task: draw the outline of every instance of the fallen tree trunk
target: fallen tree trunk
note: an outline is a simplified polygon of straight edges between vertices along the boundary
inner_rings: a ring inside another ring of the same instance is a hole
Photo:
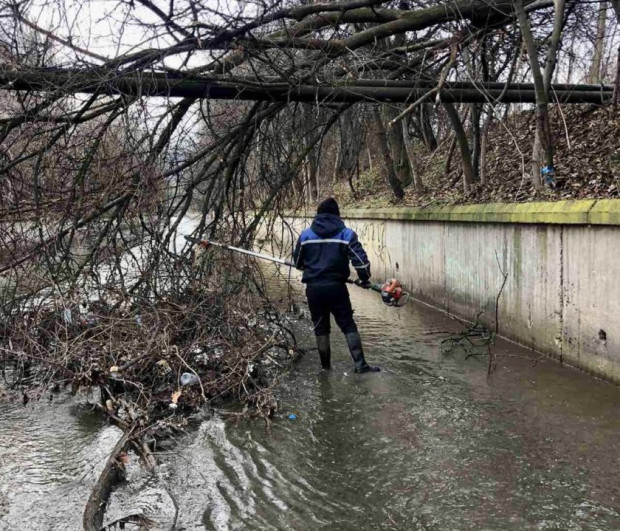
[[[260,101],[271,101],[320,103],[395,102],[405,103],[414,101],[425,95],[429,90],[427,86],[413,83],[406,87],[403,82],[379,83],[375,86],[367,80],[353,84],[316,85],[312,84],[295,85],[283,82],[263,83],[247,80],[227,80],[199,77],[174,77],[164,74],[124,75],[108,72],[95,72],[91,70],[53,69],[55,70],[0,71],[0,90],[30,91],[54,93],[61,95],[83,93],[110,95],[152,96]],[[534,86],[525,84],[509,85],[508,90],[501,84],[477,85],[464,83],[446,84],[439,93],[441,101],[449,103],[467,102],[472,103],[536,103],[536,92]],[[612,102],[613,86],[558,85],[552,87],[551,98],[558,103],[581,103],[604,104]]]

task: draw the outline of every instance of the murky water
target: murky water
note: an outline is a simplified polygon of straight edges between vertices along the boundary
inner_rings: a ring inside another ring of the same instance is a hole
[[[92,411],[86,404],[86,396],[78,399],[56,395],[51,404],[47,400],[26,404],[0,401],[0,529],[14,531],[81,530],[82,513],[92,486],[103,468],[110,453],[121,434],[119,429],[103,424],[98,413]]]
[[[333,333],[333,373],[319,375],[317,355],[308,355],[286,377],[279,391],[282,413],[269,432],[260,422],[209,420],[179,442],[173,452],[160,454],[162,475],[179,510],[176,525],[170,513],[174,508],[162,489],[137,473],[135,479],[116,493],[114,505],[153,518],[157,529],[378,529],[563,529],[620,529],[620,484],[617,473],[620,463],[620,389],[546,360],[532,366],[536,356],[509,343],[499,344],[499,367],[491,379],[486,377],[486,358],[464,360],[463,353],[440,354],[439,341],[461,325],[422,305],[412,304],[400,311],[383,307],[374,293],[351,290],[369,361],[379,363],[385,371],[377,375],[355,375],[340,334]],[[79,529],[80,515],[96,465],[115,442],[111,428],[101,428],[83,409],[63,404],[7,407],[0,410],[0,529]],[[302,341],[309,346],[314,341],[306,324]],[[158,502],[146,504],[147,490]]]

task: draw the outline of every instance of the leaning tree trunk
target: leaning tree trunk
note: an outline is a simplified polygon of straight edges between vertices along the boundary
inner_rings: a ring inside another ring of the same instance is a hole
[[[391,151],[395,171],[397,176],[400,181],[403,188],[408,186],[412,181],[412,169],[411,169],[402,128],[396,125],[388,128],[388,140]],[[393,106],[388,104],[383,106],[383,115],[385,119],[385,123],[388,123],[399,115],[399,109]]]
[[[404,193],[401,182],[398,178],[394,169],[394,165],[388,144],[387,136],[387,132],[384,126],[382,118],[378,106],[374,106],[373,111],[373,117],[376,128],[379,147],[384,161],[384,165],[387,175],[388,182],[395,198],[400,200],[404,197]]]
[[[616,109],[620,100],[620,45],[617,52],[617,62],[615,84],[614,83],[613,105]],[[617,20],[618,25],[620,25],[620,0],[610,0]]]
[[[543,167],[553,172],[554,164],[554,153],[550,127],[548,95],[538,57],[536,45],[532,34],[529,19],[524,9],[522,0],[514,0],[515,10],[530,63],[534,80],[536,104],[536,138],[534,142],[532,161],[532,180],[535,188],[542,188],[541,171]],[[556,0],[556,21],[558,13],[559,5],[562,5],[562,17],[564,0]],[[555,53],[550,53],[547,58],[555,62]],[[543,155],[542,162],[540,158],[541,151]]]
[[[354,114],[357,110],[354,107],[343,114],[340,123],[340,147],[338,159],[336,167],[336,177],[340,180],[345,177],[350,184],[353,194],[352,178],[356,171],[361,150],[363,146],[363,129],[357,118]]]
[[[306,179],[306,193],[307,203],[311,204],[318,201],[317,171],[317,164],[315,152],[311,152],[308,157],[305,169]]]
[[[408,120],[401,120],[403,139],[404,139],[408,158],[414,185],[416,192],[421,193],[425,192],[425,188],[413,148],[413,139],[409,132],[408,126],[407,124]]]
[[[551,89],[551,85],[553,76],[557,62],[557,54],[560,43],[564,22],[565,0],[555,0],[555,6],[554,27],[548,51],[543,78],[544,89],[548,99]],[[553,169],[553,152],[551,156],[551,164],[549,164],[547,155],[543,159],[543,144],[541,140],[541,130],[537,127],[534,141],[532,157],[532,175],[537,177],[539,183],[540,181],[540,173],[543,166],[549,167]],[[553,176],[554,169],[548,177],[550,180],[550,184],[554,184]],[[552,142],[549,123],[549,141],[552,146]]]
[[[452,161],[456,148],[458,140],[455,134],[450,143],[446,159],[445,168],[445,175],[448,179],[451,169]]]
[[[466,133],[461,120],[454,105],[450,103],[443,103],[448,117],[455,134],[460,150],[462,162],[463,176],[464,192],[469,192],[474,181],[474,174],[469,144]]]
[[[485,184],[487,181],[487,169],[488,147],[488,136],[493,117],[493,108],[490,107],[483,121],[481,136],[480,165],[480,180],[481,184]]]
[[[367,155],[368,161],[368,168],[371,173],[373,170],[373,163],[372,156],[370,148],[370,147],[367,143],[366,148]]]
[[[614,109],[616,109],[620,100],[620,45],[617,51],[617,57],[616,74],[614,86],[614,91],[612,100]]]
[[[605,46],[605,36],[607,21],[607,12],[608,4],[606,0],[602,0],[600,4],[597,22],[597,31],[595,39],[595,44],[593,57],[588,76],[588,83],[594,84],[599,82],[601,78],[601,69]]]
[[[481,148],[481,136],[480,117],[482,104],[476,103],[471,104],[472,132],[472,165],[474,178],[475,182],[480,180],[480,170]]]
[[[420,119],[420,127],[425,145],[430,152],[433,152],[437,149],[438,145],[437,139],[433,130],[432,124],[430,119],[431,115],[431,104],[425,103],[420,106],[419,121]]]

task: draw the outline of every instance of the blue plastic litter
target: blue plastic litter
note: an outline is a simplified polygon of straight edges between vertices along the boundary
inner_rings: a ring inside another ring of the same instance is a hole
[[[545,166],[540,170],[546,184],[553,188],[556,188],[555,169],[553,166]]]
[[[297,418],[298,417],[294,414],[293,413],[289,414],[288,418],[291,420],[296,420]]]

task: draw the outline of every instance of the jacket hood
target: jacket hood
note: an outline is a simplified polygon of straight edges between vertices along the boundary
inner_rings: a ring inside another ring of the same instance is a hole
[[[321,213],[316,216],[311,226],[311,230],[321,238],[329,238],[339,233],[345,228],[345,224],[340,217],[333,214],[325,213]]]

